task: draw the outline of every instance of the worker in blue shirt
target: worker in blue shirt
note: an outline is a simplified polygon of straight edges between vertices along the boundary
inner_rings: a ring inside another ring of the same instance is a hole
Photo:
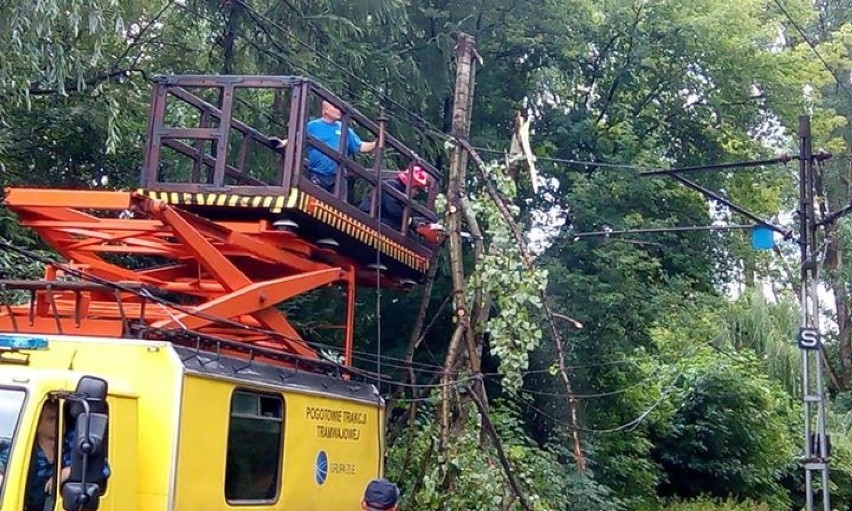
[[[38,423],[35,443],[32,449],[31,459],[27,479],[23,511],[42,511],[50,498],[53,503],[53,485],[57,467],[56,455],[57,451],[57,438],[59,407],[57,401],[47,401],[44,405]],[[60,486],[70,478],[73,446],[76,436],[75,429],[69,429],[62,439],[62,456],[60,461],[59,482]],[[0,445],[0,489],[2,489],[11,448],[10,444]],[[103,468],[103,477],[107,478],[110,474],[110,469],[108,465]]]
[[[306,128],[307,133],[335,151],[339,150],[342,133],[341,112],[337,107],[327,101],[323,101],[321,107],[321,116],[308,122]],[[340,166],[335,161],[313,147],[308,147],[307,151],[308,161],[308,180],[332,194],[335,190],[336,175]],[[346,157],[359,153],[367,153],[373,151],[376,146],[376,142],[363,142],[353,130],[349,127],[346,134]],[[341,182],[340,197],[346,200],[348,190],[346,177],[344,172]]]
[[[44,406],[37,428],[36,442],[33,448],[31,462],[28,473],[24,507],[24,511],[41,511],[48,496],[52,489],[52,484],[57,464],[55,459],[57,434],[58,404],[54,401],[48,401]],[[60,483],[68,479],[70,471],[72,443],[74,436],[72,431],[63,438],[63,454],[61,462]],[[0,449],[0,487],[3,480],[9,455],[10,445]]]

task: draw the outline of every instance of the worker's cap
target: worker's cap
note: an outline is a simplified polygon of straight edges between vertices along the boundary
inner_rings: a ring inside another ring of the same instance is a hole
[[[429,187],[432,181],[431,177],[419,164],[414,164],[410,170],[403,170],[398,174],[398,178],[402,184],[407,185],[410,176],[412,180],[412,186],[416,188],[421,188],[425,189]]]
[[[397,505],[399,498],[399,491],[396,485],[383,478],[372,480],[367,486],[364,496],[364,502],[367,507],[372,510],[389,510],[393,508]]]

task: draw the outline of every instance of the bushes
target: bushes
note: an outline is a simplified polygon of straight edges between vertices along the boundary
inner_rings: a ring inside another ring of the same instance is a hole
[[[756,362],[743,360],[717,360],[702,366],[697,359],[685,377],[685,395],[681,404],[667,420],[658,424],[655,430],[654,457],[666,471],[667,481],[660,489],[662,495],[689,498],[709,495],[718,498],[759,499],[771,504],[773,509],[789,509],[791,497],[780,483],[795,455],[796,445],[790,429],[795,422],[790,399],[779,385],[760,374]]]
[[[771,508],[766,504],[749,500],[740,502],[732,499],[723,500],[719,499],[699,498],[699,499],[688,501],[672,501],[659,511],[770,511]]]

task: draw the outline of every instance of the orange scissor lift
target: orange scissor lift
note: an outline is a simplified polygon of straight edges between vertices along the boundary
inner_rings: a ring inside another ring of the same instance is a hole
[[[0,281],[0,290],[27,290],[31,298],[27,305],[15,305],[5,298],[0,306],[0,331],[91,336],[165,339],[202,348],[212,344],[216,351],[288,365],[322,365],[320,357],[277,307],[284,301],[328,285],[343,286],[347,300],[343,354],[346,367],[352,363],[355,290],[358,285],[404,287],[424,277],[437,243],[414,234],[412,224],[429,225],[437,220],[433,207],[438,186],[432,186],[425,200],[416,200],[409,184],[404,194],[382,182],[406,163],[417,162],[439,183],[439,172],[387,132],[385,120],[373,121],[312,80],[299,77],[225,76],[184,76],[159,77],[154,81],[140,189],[127,191],[9,188],[3,204],[19,217],[21,224],[34,230],[68,263],[47,266],[43,281]],[[342,110],[342,125],[379,142],[368,167],[306,134],[304,125],[323,100]],[[305,178],[305,156],[311,147],[339,163],[338,185],[332,194]],[[273,107],[266,113],[281,131],[266,134],[237,118],[251,100],[268,99]],[[405,204],[400,225],[381,224],[377,209],[377,188]],[[371,195],[369,213],[353,204],[356,193]],[[343,179],[348,179],[352,196],[340,194]]]

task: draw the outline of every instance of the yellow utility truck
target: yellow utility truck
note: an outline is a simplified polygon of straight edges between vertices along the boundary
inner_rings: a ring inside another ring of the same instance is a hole
[[[107,478],[99,466],[87,483],[100,485],[92,493],[96,498],[82,509],[121,511],[250,509],[255,510],[302,510],[357,509],[366,482],[381,474],[383,403],[372,385],[206,352],[161,341],[1,334],[0,339],[0,458],[3,462],[0,509],[10,511],[28,510],[27,501],[55,503],[55,509],[76,509],[73,499],[83,482],[79,470],[59,486],[63,491],[45,493],[45,483],[33,486],[38,474],[32,469],[41,434],[39,425],[52,401],[63,411],[52,425],[54,438],[81,437],[87,428],[94,436],[96,426],[107,427],[94,442],[100,444],[88,463],[106,465]],[[73,414],[82,398],[106,420],[96,423],[84,413]],[[55,459],[70,458],[73,466],[74,455],[56,450]],[[94,383],[104,394],[85,392]],[[48,498],[28,497],[28,492],[39,492]],[[59,441],[56,449],[69,449]]]

